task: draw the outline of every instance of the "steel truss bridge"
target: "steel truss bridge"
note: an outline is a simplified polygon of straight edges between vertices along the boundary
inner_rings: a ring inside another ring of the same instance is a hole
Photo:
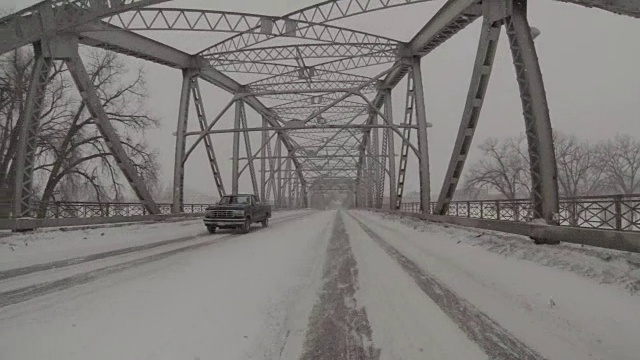
[[[491,73],[501,29],[505,27],[521,97],[531,168],[532,189],[529,217],[557,225],[560,211],[551,123],[542,76],[527,14],[527,0],[448,0],[409,42],[332,24],[346,18],[397,7],[408,7],[431,0],[329,0],[280,16],[193,9],[154,7],[168,0],[48,0],[0,19],[0,55],[25,46],[33,46],[36,55],[32,78],[18,136],[20,140],[16,158],[16,179],[13,191],[13,217],[20,218],[34,214],[33,173],[43,95],[47,85],[47,76],[56,62],[64,62],[117,163],[147,214],[161,214],[169,209],[156,203],[125,151],[103,108],[78,50],[80,45],[105,49],[166,66],[183,74],[176,134],[172,213],[184,213],[184,166],[196,147],[204,146],[219,195],[238,191],[241,177],[249,177],[253,192],[279,206],[307,206],[310,193],[330,190],[353,191],[357,207],[382,208],[385,196],[391,210],[403,210],[403,197],[409,156],[417,157],[421,201],[412,209],[423,214],[447,215],[472,142]],[[428,128],[420,60],[476,20],[482,22],[474,66],[458,134],[439,197],[431,203]],[[203,44],[200,52],[188,53],[145,36],[145,32],[147,31],[224,33],[230,35],[220,42]],[[639,18],[640,0],[565,0],[570,3]],[[224,183],[211,135],[224,133],[233,137],[231,184]],[[231,101],[216,114],[206,114],[200,83],[210,83],[234,95]],[[194,105],[200,132],[187,132],[190,106]],[[223,129],[216,125],[226,112],[234,112],[234,127]],[[247,119],[247,106],[261,115],[261,125],[250,125]],[[392,92],[407,89],[404,102],[393,105]],[[392,108],[404,107],[403,118],[394,120]],[[239,74],[257,78],[245,84],[234,79]],[[251,132],[261,133],[260,144],[250,143]],[[362,75],[364,69],[380,69],[375,76]],[[400,154],[396,154],[396,142],[400,142]]]

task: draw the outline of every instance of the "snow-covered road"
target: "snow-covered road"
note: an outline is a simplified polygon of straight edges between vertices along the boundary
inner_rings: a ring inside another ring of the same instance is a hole
[[[278,214],[270,226],[244,235],[228,232],[209,236],[198,221],[22,235],[4,239],[0,248],[0,359],[448,359],[637,359],[640,352],[640,298],[629,285],[640,279],[630,255],[564,247],[536,247],[520,239],[422,223],[361,211],[303,211]],[[610,277],[599,276],[584,269],[597,269]],[[502,243],[510,251],[495,251]],[[614,276],[618,281],[602,281]]]

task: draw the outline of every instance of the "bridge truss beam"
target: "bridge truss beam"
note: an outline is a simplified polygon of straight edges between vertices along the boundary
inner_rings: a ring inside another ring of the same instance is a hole
[[[309,190],[335,187],[330,179],[348,179],[358,205],[381,207],[388,184],[390,207],[398,209],[403,201],[410,148],[417,157],[421,212],[431,213],[430,198],[431,187],[426,107],[421,59],[479,18],[483,19],[474,69],[456,142],[435,212],[446,215],[469,152],[491,72],[500,29],[505,26],[521,96],[531,169],[533,216],[554,224],[558,210],[558,194],[551,124],[541,72],[528,20],[526,0],[448,0],[412,39],[406,43],[380,35],[328,24],[337,20],[384,9],[422,3],[430,0],[329,0],[279,17],[208,10],[148,7],[166,0],[133,0],[111,1],[87,0],[48,0],[0,20],[0,54],[31,44],[36,50],[32,79],[18,134],[20,140],[15,160],[14,217],[29,216],[33,200],[33,173],[40,115],[48,75],[56,60],[65,62],[80,93],[121,170],[133,190],[150,213],[160,212],[140,175],[133,166],[105,112],[78,53],[78,44],[111,50],[183,71],[183,80],[177,120],[172,212],[182,212],[184,200],[185,163],[196,147],[203,143],[219,196],[225,193],[221,171],[213,147],[213,135],[233,134],[233,156],[231,166],[232,192],[241,191],[243,170],[248,169],[251,189],[264,200],[280,205],[308,204]],[[190,54],[144,36],[140,32],[161,30],[233,34],[217,44],[205,44],[202,51]],[[233,98],[213,119],[207,119],[199,79],[231,93]],[[640,1],[559,0],[639,17]],[[407,76],[404,123],[394,124],[392,90]],[[267,75],[259,79],[242,84],[222,71]],[[234,129],[219,129],[219,120],[235,104]],[[193,98],[200,132],[186,131]],[[387,64],[387,69],[373,76],[363,76],[369,66]],[[261,132],[260,147],[252,147],[250,132]],[[260,125],[252,124],[247,108],[257,111]],[[292,44],[262,44],[276,39],[282,43],[292,38],[297,39]],[[395,139],[401,140],[400,157],[396,159]],[[246,155],[239,154],[242,139]],[[410,139],[413,131],[417,134],[415,143]]]

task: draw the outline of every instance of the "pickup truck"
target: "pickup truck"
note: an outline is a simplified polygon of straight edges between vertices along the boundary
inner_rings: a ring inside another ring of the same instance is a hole
[[[236,228],[241,229],[243,233],[249,232],[252,223],[256,222],[260,222],[263,227],[267,227],[271,213],[271,207],[265,204],[261,204],[257,198],[253,195],[245,194],[237,194],[233,195],[224,195],[217,204],[208,207],[205,211],[204,223],[210,233],[215,233],[217,228],[223,229]]]

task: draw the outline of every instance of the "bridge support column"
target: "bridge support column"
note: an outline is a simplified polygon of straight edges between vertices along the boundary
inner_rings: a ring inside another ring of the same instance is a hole
[[[267,156],[265,149],[269,140],[269,134],[268,130],[263,130],[261,134],[261,150],[258,155],[261,157],[260,162],[261,167],[260,178],[260,196],[263,203],[267,203],[266,188],[267,190],[266,177],[266,164]],[[262,127],[266,129],[268,124],[266,119],[263,115],[262,120]]]
[[[210,134],[206,134],[203,139],[205,146],[205,148],[212,172],[216,186],[216,189],[220,197],[224,196],[226,192],[225,191],[223,182],[217,161],[217,160],[213,146],[213,142],[211,138]],[[205,110],[199,85],[198,78],[194,76],[191,80],[194,103],[201,131],[205,131],[208,127]]]
[[[177,127],[176,136],[176,143],[174,165],[173,194],[172,213],[181,213],[183,210],[184,194],[184,169],[185,163],[186,137],[187,126],[192,83],[192,79],[194,75],[191,70],[186,69],[182,71],[183,75]]]
[[[557,224],[557,216],[559,208],[557,173],[551,123],[544,85],[531,30],[527,18],[527,0],[514,0],[512,14],[505,22],[521,97],[529,151],[532,185],[531,194],[533,205],[533,219],[543,219],[550,224]]]
[[[396,178],[395,171],[396,173],[395,151],[394,134],[393,130],[389,128],[384,130],[387,134],[387,143],[389,179],[389,199],[390,209],[393,209],[397,201]],[[384,111],[389,123],[393,123],[392,94],[391,89],[384,89]],[[384,171],[381,176],[385,176]],[[384,188],[380,191],[384,192]]]
[[[292,181],[291,160],[290,156],[287,156],[285,163],[285,180],[282,191],[283,191],[283,195],[282,200],[283,206],[290,207],[290,203],[291,197],[290,199]]]
[[[430,172],[427,130],[428,125],[426,119],[425,98],[422,80],[422,75],[420,62],[420,58],[414,57],[412,60],[412,74],[414,83],[415,95],[415,111],[418,128],[419,173],[421,208],[421,212],[426,214],[431,212],[430,205]]]
[[[370,197],[370,202],[369,206],[376,209],[378,206],[377,196],[378,192],[378,187],[380,183],[378,161],[379,163],[379,130],[374,128],[375,129],[371,129],[371,136],[369,146],[369,173],[370,183],[369,187]],[[371,119],[371,125],[378,125],[378,115],[376,112]]]
[[[33,204],[33,175],[41,112],[49,76],[53,64],[53,60],[50,55],[45,53],[42,42],[34,43],[35,57],[29,89],[19,127],[18,147],[15,159],[15,169],[13,211],[13,218],[27,217],[31,215]]]
[[[448,213],[449,205],[454,195],[464,167],[467,156],[469,152],[486,93],[492,69],[499,37],[503,21],[493,21],[485,15],[481,30],[480,38],[473,71],[468,93],[457,137],[435,210],[435,214],[444,215]]]
[[[246,153],[253,191],[255,196],[259,196],[259,193],[255,169],[252,149],[251,147],[250,136],[248,131],[244,131],[243,133]],[[244,106],[244,102],[240,103],[241,107],[241,125],[243,129],[248,129],[246,114],[246,110]]]
[[[282,143],[281,134],[278,134],[276,142],[275,154],[277,165],[276,169],[274,169],[277,181],[276,184],[276,191],[274,195],[275,199],[275,203],[278,207],[282,206],[282,193],[283,195],[282,187],[283,183],[282,182],[282,156],[281,158],[282,152]]]
[[[232,193],[237,194],[239,190],[239,170],[240,134],[239,130],[241,125],[242,110],[242,106],[243,99],[236,100],[235,108],[234,129],[235,131],[233,135],[233,144],[232,167]]]

